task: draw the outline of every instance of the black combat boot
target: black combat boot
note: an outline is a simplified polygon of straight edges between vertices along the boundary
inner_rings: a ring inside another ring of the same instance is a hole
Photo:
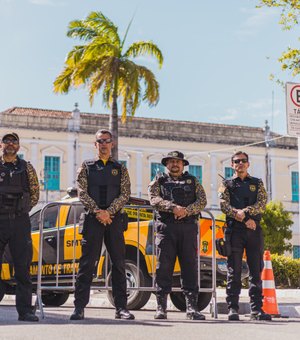
[[[84,308],[76,307],[70,318],[70,320],[74,320],[78,321],[79,320],[83,320],[84,318]]]
[[[18,320],[20,321],[35,322],[39,321],[38,315],[37,317],[33,312],[26,312],[28,313],[20,314],[19,315]]]
[[[186,318],[192,320],[205,320],[205,316],[198,311],[198,305],[197,307],[198,297],[198,293],[187,292],[186,294],[185,292],[186,306]]]
[[[156,295],[157,301],[157,308],[156,313],[154,317],[154,319],[167,319],[167,295]]]
[[[250,318],[252,320],[267,321],[271,321],[272,319],[271,315],[266,313],[261,309],[257,311],[255,310],[251,311]]]
[[[231,321],[239,321],[239,317],[238,310],[235,308],[229,308],[228,316],[228,320]]]

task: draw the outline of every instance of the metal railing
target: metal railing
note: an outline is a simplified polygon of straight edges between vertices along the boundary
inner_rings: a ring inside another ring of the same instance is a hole
[[[40,213],[39,229],[40,235],[39,241],[38,264],[37,291],[37,296],[36,305],[40,312],[42,318],[45,318],[42,301],[42,295],[43,291],[66,291],[70,292],[75,290],[76,274],[76,254],[77,238],[76,229],[78,226],[78,221],[76,221],[77,209],[82,208],[81,203],[77,202],[68,203],[66,202],[56,202],[45,205],[42,209]],[[45,241],[44,234],[44,226],[45,214],[48,208],[57,206],[56,251],[56,263],[55,280],[43,279],[42,275],[44,246]],[[72,267],[72,276],[66,281],[61,279],[59,271],[61,251],[60,250],[60,235],[64,227],[60,226],[60,221],[61,209],[63,206],[74,207],[73,212],[73,218],[74,224],[68,228],[73,228],[73,240],[72,244],[73,248]],[[140,274],[141,262],[141,253],[140,249],[144,247],[141,244],[141,217],[140,219],[141,210],[153,211],[152,207],[145,205],[131,205],[124,208],[136,209],[137,213],[137,217],[136,221],[137,225],[136,255],[137,277],[135,287],[126,287],[130,291],[136,291],[134,290],[156,292],[155,281],[155,262],[156,258],[155,235],[154,227],[152,227],[152,245],[151,260],[152,282],[151,286],[141,286]],[[201,268],[200,245],[200,227],[198,232],[197,243],[199,248],[198,261],[198,278],[199,292],[212,293],[211,307],[212,317],[217,318],[218,314],[217,307],[216,284],[216,253],[215,246],[216,230],[215,219],[213,215],[207,208],[202,211],[209,215],[212,221],[212,255],[211,259],[212,263],[212,277],[211,288],[207,288],[201,287]],[[101,272],[105,274],[100,280],[98,277],[95,284],[94,280],[90,290],[111,290],[109,267],[109,257],[105,248],[103,246],[99,261],[104,256],[104,261]],[[176,292],[181,291],[180,287],[173,287],[172,291]]]

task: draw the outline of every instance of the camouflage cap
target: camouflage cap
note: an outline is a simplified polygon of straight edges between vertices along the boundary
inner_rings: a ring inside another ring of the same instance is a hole
[[[13,132],[8,132],[10,133],[6,133],[2,138],[2,141],[8,137],[10,136],[14,137],[19,143],[19,137],[17,133]]]
[[[165,167],[167,163],[167,160],[172,159],[178,159],[183,161],[184,165],[184,166],[189,165],[189,162],[185,159],[184,158],[184,154],[178,151],[171,151],[173,152],[169,152],[166,157],[162,158],[161,162]]]

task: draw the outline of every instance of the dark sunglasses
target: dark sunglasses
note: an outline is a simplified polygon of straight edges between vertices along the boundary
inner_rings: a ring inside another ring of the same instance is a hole
[[[112,139],[110,138],[106,139],[97,139],[96,142],[100,144],[108,144],[112,142]]]
[[[18,140],[14,139],[6,139],[2,140],[2,143],[6,144],[10,144],[11,143],[15,145],[19,144]]]
[[[233,163],[238,164],[242,162],[243,163],[247,163],[248,161],[249,160],[245,158],[243,159],[236,159],[232,161]]]

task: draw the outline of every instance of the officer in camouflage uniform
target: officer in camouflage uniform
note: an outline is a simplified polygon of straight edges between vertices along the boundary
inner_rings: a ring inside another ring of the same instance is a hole
[[[99,155],[94,159],[84,161],[78,172],[77,182],[79,199],[85,207],[86,213],[82,232],[83,236],[82,243],[82,254],[79,265],[79,271],[77,276],[74,302],[75,310],[71,316],[71,320],[80,320],[84,319],[84,308],[88,304],[90,295],[90,288],[92,281],[95,268],[98,262],[101,251],[103,239],[112,263],[112,292],[116,309],[115,316],[116,319],[134,319],[134,315],[127,310],[127,291],[125,269],[125,257],[124,224],[122,221],[121,210],[128,201],[130,196],[130,180],[128,172],[125,166],[111,158],[111,150],[113,146],[112,133],[107,130],[98,130],[95,136],[95,146]]]
[[[2,258],[5,247],[8,244],[14,267],[14,275],[16,282],[16,306],[19,317],[19,321],[39,321],[38,317],[34,314],[32,306],[32,285],[30,275],[30,267],[32,256],[31,223],[30,225],[29,212],[32,207],[36,205],[39,199],[39,184],[36,172],[32,165],[24,160],[19,158],[16,153],[20,150],[19,137],[15,132],[4,134],[0,145],[2,152],[0,159],[0,257],[2,265]]]
[[[251,319],[256,320],[271,320],[271,316],[262,310],[262,287],[261,274],[263,267],[263,253],[264,247],[262,229],[260,225],[261,215],[264,212],[267,200],[267,195],[262,180],[248,175],[249,161],[248,156],[245,152],[239,151],[234,154],[231,159],[233,168],[235,172],[232,178],[228,180],[224,180],[219,190],[219,195],[221,199],[221,210],[226,216],[227,227],[225,232],[226,238],[230,240],[232,252],[228,259],[227,292],[227,302],[229,311],[228,320],[239,320],[238,305],[241,288],[242,257],[245,249],[250,273],[249,280],[249,293],[251,309]]]
[[[187,308],[186,315],[188,319],[197,320],[204,320],[205,316],[200,313],[197,306],[198,294],[199,289],[198,284],[197,252],[198,248],[197,242],[198,226],[198,220],[200,212],[207,205],[206,195],[202,186],[196,178],[187,172],[183,172],[185,166],[189,164],[182,153],[178,151],[169,152],[166,158],[161,159],[162,164],[167,167],[168,174],[158,174],[154,180],[149,184],[148,190],[150,203],[156,210],[156,219],[155,223],[156,229],[157,261],[156,273],[157,297],[157,309],[154,319],[167,319],[167,295],[171,292],[172,286],[172,279],[175,261],[177,255],[180,263],[182,283],[182,288],[185,295]]]

